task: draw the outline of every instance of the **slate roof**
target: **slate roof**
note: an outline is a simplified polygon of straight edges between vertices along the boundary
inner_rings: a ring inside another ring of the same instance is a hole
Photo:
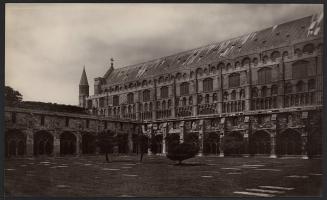
[[[192,65],[199,64],[206,61],[213,60],[217,60],[225,58],[232,58],[241,55],[247,54],[251,51],[261,48],[276,46],[296,40],[302,40],[310,38],[314,38],[323,36],[323,13],[316,14],[292,21],[281,24],[268,28],[238,37],[191,50],[160,58],[138,64],[115,69],[110,73],[107,72],[104,77],[104,84],[109,85],[113,85],[143,79],[154,76],[167,73],[181,69],[189,69]]]
[[[88,80],[86,75],[85,68],[83,68],[83,70],[79,85],[87,85],[88,87],[89,83],[88,85]]]

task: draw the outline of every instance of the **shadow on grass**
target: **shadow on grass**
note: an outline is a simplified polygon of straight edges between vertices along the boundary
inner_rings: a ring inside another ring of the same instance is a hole
[[[180,163],[176,163],[174,164],[168,164],[170,165],[183,167],[198,166],[205,166],[208,164],[202,163],[184,163],[178,164]]]

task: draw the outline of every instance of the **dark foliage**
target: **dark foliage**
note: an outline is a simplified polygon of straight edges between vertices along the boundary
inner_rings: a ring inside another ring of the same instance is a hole
[[[175,146],[171,146],[168,151],[167,157],[172,160],[177,161],[178,161],[180,165],[184,159],[185,160],[194,157],[198,153],[199,149],[198,147],[193,144],[187,143],[182,143]]]
[[[5,100],[5,105],[11,106],[16,105],[21,102],[23,97],[22,96],[19,91],[14,90],[14,89],[9,86],[5,86],[5,92],[4,90]]]
[[[98,147],[100,148],[101,152],[105,153],[107,163],[108,162],[110,161],[109,154],[112,153],[113,153],[113,149],[114,147],[117,143],[117,139],[116,135],[113,131],[107,130],[108,131],[103,131],[99,133],[97,138],[97,142],[96,142]]]

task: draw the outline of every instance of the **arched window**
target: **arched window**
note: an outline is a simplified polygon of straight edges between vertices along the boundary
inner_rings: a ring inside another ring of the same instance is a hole
[[[144,111],[147,112],[148,110],[148,104],[146,102],[144,105]]]
[[[245,97],[245,93],[244,89],[241,89],[240,92],[239,97],[240,99],[244,99]]]
[[[277,95],[278,93],[278,86],[276,85],[272,85],[271,90],[271,94],[273,95]]]
[[[231,65],[229,62],[226,66],[226,70],[230,70],[232,66]]]
[[[275,51],[271,53],[271,59],[274,63],[275,62],[277,58],[281,57],[280,52],[279,51]]]
[[[162,76],[160,77],[158,82],[160,83],[164,82],[164,77]]]
[[[142,85],[142,86],[146,86],[147,85],[147,81],[145,80],[143,80]]]
[[[113,97],[113,106],[118,106],[119,104],[119,97],[120,96],[116,95],[114,96]]]
[[[234,89],[231,93],[231,100],[236,100],[236,91]]]
[[[133,104],[134,102],[134,94],[132,93],[128,93],[127,98],[127,103],[129,104]]]
[[[144,90],[143,93],[143,101],[150,101],[150,91],[148,90]]]
[[[196,103],[201,104],[202,103],[202,99],[203,99],[202,95],[198,95],[198,102]]]
[[[304,46],[302,51],[304,52],[302,53],[308,54],[312,54],[314,50],[314,45],[310,43],[311,44],[307,44]]]
[[[229,92],[225,91],[223,96],[223,100],[226,101],[228,100],[228,93]]]
[[[242,66],[244,67],[248,67],[250,63],[250,59],[248,58],[244,58],[242,61]]]
[[[186,98],[184,97],[182,100],[182,105],[185,106],[186,106],[187,102]]]
[[[213,96],[213,100],[214,102],[218,100],[217,93],[214,93]]]
[[[208,93],[207,95],[206,93],[205,98],[205,103],[208,104],[209,104],[209,100],[210,102],[209,98],[210,98]]]
[[[176,76],[177,81],[178,80],[181,79],[182,76],[181,73],[177,73]]]
[[[157,101],[156,105],[157,109],[160,109],[161,105],[160,101]]]
[[[229,87],[236,87],[240,86],[240,74],[238,73],[234,73],[230,75],[229,76]]]
[[[200,68],[199,67],[196,71],[196,72],[200,77],[203,73],[203,70]]]
[[[258,97],[258,90],[256,87],[252,88],[251,94],[252,92],[252,97],[254,98]]]
[[[119,86],[115,86],[115,91],[119,91]]]
[[[302,51],[300,49],[296,49],[295,51],[295,55],[299,56],[298,57],[302,56]]]
[[[283,55],[283,59],[286,59],[284,58],[288,57],[288,51],[284,51],[282,57]]]
[[[308,90],[314,90],[315,88],[315,79],[310,79],[308,82]]]
[[[213,79],[211,78],[207,78],[203,80],[203,91],[206,92],[211,92],[213,89]]]
[[[266,54],[263,58],[263,62],[265,65],[268,61],[268,56]]]
[[[168,96],[168,87],[166,86],[164,86],[160,88],[161,99],[162,98],[167,98]]]
[[[193,97],[191,95],[189,98],[189,105],[192,105],[193,103]]]
[[[292,84],[290,83],[286,83],[285,86],[285,93],[287,94],[292,93]]]
[[[143,104],[140,104],[140,108],[139,106],[140,112],[143,112]]]
[[[272,74],[271,71],[272,71],[271,68],[267,67],[265,67],[258,70],[258,82],[259,84],[263,84],[270,83],[271,81]]]
[[[168,101],[168,108],[171,108],[172,103],[170,99]]]
[[[225,66],[224,63],[219,63],[218,68],[218,70],[224,69]]]
[[[301,79],[307,77],[308,73],[308,66],[309,62],[307,61],[299,60],[301,61],[298,61],[294,63],[293,62],[292,69],[292,78],[295,79]]]
[[[240,62],[238,61],[237,61],[234,66],[235,66],[235,68],[240,66]]]
[[[303,92],[304,88],[304,82],[302,81],[298,81],[296,85],[296,91],[299,92]]]
[[[189,93],[189,83],[187,82],[183,82],[182,84],[181,82],[180,89],[180,95],[188,95]]]
[[[267,87],[265,86],[264,85],[261,89],[261,95],[262,97],[266,97],[267,95]]]

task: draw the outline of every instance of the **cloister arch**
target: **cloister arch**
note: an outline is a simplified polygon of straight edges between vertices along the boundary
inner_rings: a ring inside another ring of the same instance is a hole
[[[231,155],[240,155],[244,153],[244,146],[243,135],[240,133],[242,132],[234,131],[233,132],[227,133],[224,137],[224,153],[226,156]]]
[[[85,133],[83,134],[82,135],[82,153],[85,154],[94,154],[96,151],[96,136],[94,134],[90,133]]]
[[[60,135],[60,154],[63,155],[72,155],[76,153],[76,139],[77,139],[75,135],[72,132],[66,131]]]
[[[5,154],[7,157],[14,156],[21,156],[26,154],[26,137],[24,134],[24,133],[17,129],[6,130],[5,138],[6,142],[5,143]]]
[[[286,130],[278,134],[277,133],[276,142],[276,151],[277,155],[300,155],[301,153],[302,144],[301,135],[299,132],[293,129],[286,129]]]
[[[249,136],[249,152],[251,155],[258,154],[270,154],[271,148],[271,142],[270,135],[267,131],[261,130],[255,132]]]
[[[51,155],[53,152],[53,144],[54,138],[52,134],[50,132],[46,131],[39,131],[34,134],[34,155]]]

